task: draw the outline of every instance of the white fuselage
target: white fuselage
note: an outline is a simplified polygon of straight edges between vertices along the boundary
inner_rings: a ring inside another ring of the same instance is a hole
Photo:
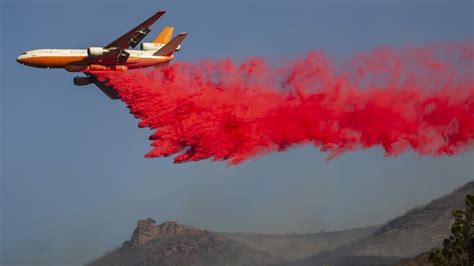
[[[154,66],[166,63],[172,60],[174,56],[157,56],[153,54],[157,51],[131,50],[125,50],[129,55],[128,59],[122,63],[108,62],[99,60],[95,60],[92,64],[89,59],[94,59],[94,56],[88,54],[88,49],[39,49],[25,52],[18,56],[17,61],[23,64],[30,66],[42,68],[66,68],[69,72],[72,66],[87,66],[91,65],[96,66],[110,67],[115,66],[123,66],[127,69],[134,69]]]

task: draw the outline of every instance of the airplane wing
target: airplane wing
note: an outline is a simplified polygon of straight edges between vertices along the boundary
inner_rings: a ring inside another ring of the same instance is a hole
[[[135,48],[151,30],[148,28],[152,25],[167,11],[159,11],[139,25],[117,39],[105,46],[104,48],[114,48],[112,47],[126,49],[130,47]]]
[[[109,98],[113,100],[117,99],[121,99],[120,98],[116,90],[112,87],[107,85],[107,83],[103,81],[98,80],[96,76],[93,74],[89,73],[85,73],[100,90],[106,94]]]

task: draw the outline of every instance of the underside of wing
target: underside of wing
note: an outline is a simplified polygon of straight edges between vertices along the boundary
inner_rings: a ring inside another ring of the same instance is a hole
[[[107,85],[106,81],[102,81],[98,80],[96,76],[93,74],[89,73],[85,73],[96,86],[110,98],[114,100],[119,99],[121,99],[120,98],[116,90],[112,87],[108,85]]]
[[[166,11],[159,11],[136,27],[109,44],[103,48],[110,48],[114,47],[126,49],[130,47],[135,48],[143,39],[150,31],[149,27],[155,23]]]

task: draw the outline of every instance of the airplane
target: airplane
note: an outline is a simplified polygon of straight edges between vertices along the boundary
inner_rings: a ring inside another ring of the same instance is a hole
[[[17,58],[17,62],[28,66],[40,68],[62,68],[70,72],[82,72],[87,76],[83,77],[79,76],[73,78],[73,83],[77,86],[83,86],[93,83],[108,96],[112,99],[119,99],[118,93],[103,81],[98,80],[96,76],[90,72],[105,71],[126,71],[130,69],[139,69],[154,66],[167,65],[174,57],[173,53],[180,50],[180,43],[186,38],[187,32],[180,33],[172,39],[174,27],[165,27],[161,33],[150,43],[145,42],[141,43],[140,50],[133,50],[147,35],[152,30],[148,29],[167,11],[158,11],[152,16],[131,30],[110,43],[102,47],[90,47],[86,49],[45,49],[31,50],[20,54]]]

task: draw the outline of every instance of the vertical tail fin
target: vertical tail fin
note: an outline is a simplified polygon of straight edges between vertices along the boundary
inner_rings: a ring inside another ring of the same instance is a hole
[[[152,43],[156,43],[165,44],[169,42],[170,41],[173,34],[174,28],[172,27],[165,27],[158,36],[154,39]]]
[[[180,33],[170,41],[163,47],[155,53],[153,54],[156,56],[171,56],[177,49],[180,44],[185,38],[187,34],[188,33]]]

